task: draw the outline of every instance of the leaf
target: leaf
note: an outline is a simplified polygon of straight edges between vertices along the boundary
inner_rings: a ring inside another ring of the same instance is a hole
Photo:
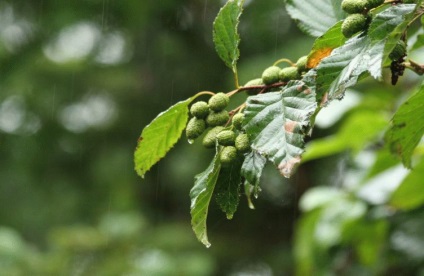
[[[404,210],[409,210],[423,206],[424,202],[424,181],[423,183],[424,175],[424,160],[420,160],[422,161],[410,173],[402,182],[399,187],[395,190],[390,199],[389,204],[394,207]]]
[[[407,168],[411,168],[411,155],[423,136],[424,132],[424,85],[422,85],[417,92],[413,95],[404,103],[399,107],[392,120],[392,125],[386,134],[386,140],[389,144],[392,152],[401,157],[403,163]]]
[[[213,24],[213,39],[217,53],[227,66],[232,69],[235,74],[237,71],[236,66],[239,55],[239,51],[238,47],[240,40],[239,35],[237,31],[239,22],[239,18],[242,13],[242,2],[239,0],[229,0],[221,9],[218,14]]]
[[[241,169],[241,175],[245,180],[245,193],[249,204],[249,208],[254,209],[254,206],[251,199],[252,193],[257,199],[260,189],[259,185],[260,183],[260,179],[263,169],[266,164],[266,158],[254,151],[252,151],[246,155]]]
[[[188,106],[192,100],[192,97],[176,104],[158,115],[149,125],[144,128],[138,141],[138,144],[134,154],[135,168],[136,172],[142,177],[155,164],[162,158],[163,158],[179,139],[186,126],[189,117],[188,112]]]
[[[239,196],[241,181],[241,176],[240,172],[242,164],[242,160],[237,160],[228,167],[222,167],[218,179],[215,194],[216,200],[221,209],[226,215],[228,219],[232,219],[235,212],[239,203]]]
[[[346,40],[341,31],[342,21],[339,21],[333,26],[324,34],[316,39],[309,55],[308,54],[308,59],[307,68],[315,68],[321,61],[323,59],[331,54],[332,50],[344,44]]]
[[[371,110],[367,111],[364,110],[356,112],[349,116],[343,124],[342,128],[338,131],[336,135],[319,139],[316,139],[307,144],[305,153],[301,161],[306,162],[311,160],[328,156],[348,150],[351,150],[355,153],[359,152],[367,144],[381,133],[386,127],[388,122],[384,115]]]
[[[366,36],[356,37],[349,40],[342,46],[334,50],[330,56],[322,60],[322,61],[317,68],[317,98],[319,102],[326,95],[326,100],[324,102],[342,98],[346,89],[356,84],[360,75],[368,71],[372,73],[373,76],[380,76],[381,74],[382,53],[384,49],[384,40],[373,44],[370,43]]]
[[[342,46],[334,50],[330,56],[324,59],[317,67],[317,97],[318,101],[325,98],[324,102],[342,98],[346,89],[356,84],[361,75],[368,72],[376,79],[380,79],[382,75],[383,62],[388,56],[387,42],[394,45],[398,41],[390,37],[392,32],[397,35],[399,31],[394,23],[400,24],[409,20],[404,18],[407,14],[412,12],[415,5],[399,5],[401,8],[394,6],[387,9],[375,16],[370,26],[369,34],[356,36],[350,39]],[[391,16],[388,22],[383,20],[389,16]]]
[[[322,210],[318,209],[311,212],[305,214],[301,216],[296,225],[294,240],[294,256],[296,264],[296,275],[316,275],[317,271],[320,267],[317,263],[316,256],[322,256],[323,253],[316,243],[315,234],[315,228],[320,218]]]
[[[415,50],[420,48],[424,46],[424,34],[419,34],[416,39],[416,40],[411,49],[411,50]]]
[[[295,166],[300,162],[304,147],[305,130],[310,124],[310,117],[316,108],[315,96],[311,88],[301,81],[290,81],[286,87],[282,88],[282,92],[272,92],[249,97],[245,111],[245,129],[252,143],[252,149],[265,157],[276,165],[283,176],[290,177],[293,172]]]
[[[408,25],[415,15],[415,10],[420,6],[413,4],[399,4],[389,8],[378,14],[378,16],[374,19],[369,28],[368,35],[372,41],[376,42],[386,38],[386,44],[383,53],[382,66],[387,65],[391,63],[389,56],[400,39],[406,30]],[[387,30],[391,30],[389,35],[387,35]]]
[[[201,242],[207,247],[211,246],[207,236],[207,225],[206,227],[207,220],[208,210],[211,199],[218,177],[220,170],[220,165],[219,161],[218,154],[216,154],[213,160],[207,169],[203,172],[195,176],[195,183],[193,187],[190,192],[191,204],[190,208],[191,218],[191,222],[193,230],[197,238]]]
[[[288,0],[286,6],[288,12],[291,17],[298,22],[299,28],[309,35],[317,37],[322,35],[337,22],[345,17],[345,14],[341,8],[341,4],[342,0],[316,0],[312,1],[308,0]]]

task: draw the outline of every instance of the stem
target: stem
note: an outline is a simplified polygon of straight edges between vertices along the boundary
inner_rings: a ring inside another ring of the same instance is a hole
[[[404,63],[405,67],[413,71],[417,74],[421,76],[422,75],[424,75],[424,65],[421,65],[411,60],[408,60],[410,61]]]
[[[287,82],[278,82],[270,85],[263,85],[251,86],[239,87],[239,88],[229,92],[226,94],[230,97],[242,91],[260,89],[265,91],[271,88],[274,88],[283,86],[287,84]]]
[[[278,60],[272,65],[275,66],[276,66],[280,63],[285,62],[291,65],[292,66],[293,66],[297,65],[290,60],[285,58],[283,58]]]
[[[236,68],[233,69],[234,75],[234,79],[236,88],[238,89],[240,87],[239,82],[238,73]]]
[[[215,95],[215,93],[210,91],[202,91],[200,92],[199,92],[192,97],[192,101],[193,100],[199,97],[199,96],[206,95],[211,95],[211,96]]]

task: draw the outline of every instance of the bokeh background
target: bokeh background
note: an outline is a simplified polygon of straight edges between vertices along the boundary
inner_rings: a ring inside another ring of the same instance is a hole
[[[293,275],[296,270],[294,249],[295,238],[303,235],[296,230],[301,213],[299,200],[306,190],[318,186],[341,187],[347,179],[354,183],[358,178],[356,172],[365,170],[364,160],[369,160],[369,155],[361,155],[362,168],[355,159],[368,140],[331,152],[325,159],[304,163],[290,181],[282,178],[272,166],[267,167],[262,179],[262,192],[255,202],[256,210],[250,210],[244,197],[233,220],[228,221],[215,204],[211,205],[208,223],[211,248],[207,249],[197,241],[191,230],[189,209],[190,205],[189,193],[195,175],[206,168],[213,154],[197,143],[190,145],[183,138],[169,154],[142,179],[133,170],[133,152],[142,129],[160,112],[202,90],[229,91],[234,88],[231,72],[216,55],[212,41],[212,21],[225,1],[211,0],[146,0],[142,1],[88,0],[64,1],[60,0],[2,1],[0,5],[0,275]],[[301,33],[287,14],[282,0],[247,1],[240,28],[241,41],[240,77],[242,83],[260,76],[262,71],[276,60],[283,57],[295,60],[310,50],[314,39]],[[339,239],[316,253],[323,269],[334,274],[349,271],[350,275],[367,275],[376,271],[388,272],[392,266],[405,273],[419,273],[424,257],[421,249],[416,250],[409,263],[402,262],[410,259],[403,246],[391,252],[389,225],[384,225],[379,245],[390,249],[384,258],[377,257],[364,265],[353,257],[352,250]],[[413,75],[397,88],[370,82],[361,84],[375,92],[352,91],[339,107],[320,119],[314,138],[324,137],[337,131],[345,117],[358,111],[369,113],[376,108],[391,112],[402,89],[418,81]],[[412,228],[422,230],[424,212],[418,210],[413,216],[420,218]],[[379,247],[367,255],[377,255]]]

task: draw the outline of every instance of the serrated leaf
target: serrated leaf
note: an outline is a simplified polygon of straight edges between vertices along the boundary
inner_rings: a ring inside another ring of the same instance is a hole
[[[245,159],[242,165],[241,171],[241,175],[245,180],[244,187],[245,185],[245,193],[249,204],[249,208],[254,209],[254,206],[251,198],[252,194],[257,198],[260,190],[260,178],[263,170],[266,164],[266,158],[254,151],[252,151],[245,156]]]
[[[191,220],[192,228],[195,234],[199,241],[203,243],[206,247],[210,247],[210,243],[208,239],[207,232],[207,220],[208,210],[209,206],[216,183],[219,175],[220,169],[220,163],[217,153],[207,169],[203,172],[195,176],[195,183],[193,187],[190,192],[191,206],[190,205]]]
[[[247,99],[247,105],[245,111],[245,116],[244,127],[252,143],[252,149],[265,157],[276,165],[283,176],[290,177],[296,165],[300,162],[304,147],[305,130],[310,123],[309,118],[315,110],[316,106],[314,91],[302,81],[290,81],[286,87],[282,88],[282,92],[274,92],[252,96]]]
[[[385,38],[386,42],[385,47],[383,53],[382,66],[386,65],[390,63],[389,55],[393,50],[395,46],[407,28],[409,23],[414,17],[414,12],[418,6],[414,4],[398,4],[387,9],[378,14],[378,16],[374,19],[370,25],[368,33],[369,38],[373,41],[379,41]],[[390,34],[388,36],[387,34],[389,30]]]
[[[356,84],[360,75],[368,71],[374,76],[379,77],[381,73],[382,54],[384,49],[384,41],[382,41],[371,44],[365,35],[360,37],[355,37],[349,40],[342,46],[334,50],[331,55],[323,60],[317,67],[317,98],[319,102],[326,95],[326,100],[329,101],[336,99],[342,98],[346,89]]]
[[[226,215],[228,219],[232,219],[235,212],[236,212],[239,202],[239,195],[241,183],[241,176],[240,172],[242,164],[242,160],[237,160],[228,167],[222,167],[219,175],[216,187],[215,194],[216,201],[221,209]]]
[[[416,4],[400,4],[391,7],[379,13],[372,21],[370,25],[367,33],[371,40],[372,41],[378,41],[386,38],[388,33],[392,32],[396,27],[405,21],[404,16],[411,13],[415,8]]]
[[[288,0],[286,6],[288,12],[293,19],[297,21],[300,28],[309,35],[317,37],[322,35],[337,22],[345,17],[345,14],[341,8],[341,4],[342,0],[316,0],[312,1],[308,0]]]
[[[192,100],[191,98],[178,103],[158,115],[149,125],[144,128],[138,141],[138,144],[134,154],[135,168],[136,172],[142,177],[155,164],[162,158],[163,158],[179,139],[186,126],[189,117],[188,112],[188,106]]]
[[[317,98],[319,102],[324,96],[329,101],[343,97],[346,88],[350,87],[356,84],[361,75],[368,72],[376,79],[380,79],[382,75],[383,62],[388,55],[388,48],[387,43],[396,43],[395,39],[389,36],[399,32],[394,23],[402,24],[408,20],[405,16],[413,11],[414,5],[399,5],[402,7],[393,6],[377,14],[372,21],[368,35],[361,34],[350,39],[342,46],[335,49],[330,56],[322,60],[317,69]],[[390,15],[390,20],[387,22],[383,20]]]
[[[411,155],[423,136],[424,132],[424,85],[419,88],[420,89],[403,104],[399,107],[392,120],[392,125],[386,134],[386,139],[390,146],[392,152],[401,157],[403,163],[406,167],[411,168]]]
[[[389,202],[390,205],[403,210],[410,210],[424,205],[424,185],[423,181],[424,177],[424,160],[421,161],[408,176],[407,176],[393,193]]]
[[[333,26],[324,34],[316,39],[309,55],[308,54],[308,59],[307,68],[315,68],[321,61],[323,59],[331,54],[332,50],[339,47],[345,43],[346,39],[342,34],[341,29],[342,21],[339,21]]]
[[[220,58],[223,60],[225,64],[235,72],[237,71],[236,67],[237,61],[239,57],[239,51],[238,47],[240,40],[238,32],[239,17],[241,16],[242,12],[242,2],[239,0],[229,0],[221,9],[218,14],[213,24],[213,39],[215,46],[215,48]]]

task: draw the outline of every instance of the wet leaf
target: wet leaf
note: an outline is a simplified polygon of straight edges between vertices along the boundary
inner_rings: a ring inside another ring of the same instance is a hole
[[[239,202],[239,196],[241,184],[241,176],[240,172],[243,160],[237,160],[228,167],[222,167],[219,175],[215,191],[215,195],[216,201],[221,209],[226,215],[228,219],[232,219],[233,216],[237,209]]]
[[[403,163],[406,167],[411,168],[411,155],[423,136],[424,132],[424,85],[419,88],[417,92],[413,95],[404,103],[399,107],[392,120],[392,125],[386,134],[386,139],[390,146],[392,152],[401,157]]]
[[[423,181],[424,177],[424,160],[421,161],[410,173],[402,182],[399,187],[395,190],[390,199],[389,204],[396,208],[404,210],[410,210],[424,205],[424,185]]]
[[[305,0],[288,0],[286,4],[287,11],[293,19],[297,21],[300,28],[309,35],[317,37],[322,35],[337,22],[345,17],[345,14],[341,8],[341,4],[342,0],[317,0],[313,1]]]
[[[240,39],[237,29],[238,29],[239,19],[242,13],[242,1],[238,0],[229,0],[221,9],[218,14],[213,24],[213,39],[215,46],[215,48],[220,58],[223,60],[225,64],[235,72],[237,71],[236,67],[237,61],[239,57],[239,51],[238,47]]]
[[[344,44],[346,40],[341,31],[342,20],[340,21],[333,26],[324,34],[316,39],[309,55],[308,54],[308,59],[307,68],[315,68],[321,61],[321,60],[330,55],[333,50],[334,49]]]
[[[382,75],[383,63],[394,46],[397,41],[397,37],[401,30],[394,23],[403,25],[411,19],[405,16],[409,14],[413,11],[415,5],[402,5],[391,7],[377,14],[372,21],[368,35],[360,34],[348,40],[345,44],[338,48],[334,49],[331,55],[321,61],[317,68],[317,98],[320,102],[324,97],[324,102],[342,98],[346,89],[356,84],[362,74],[368,73],[376,79],[380,79]],[[388,17],[390,21],[385,21]]]
[[[195,177],[195,183],[193,187],[190,192],[191,204],[190,208],[191,218],[191,222],[193,230],[195,234],[199,241],[203,243],[206,247],[210,247],[210,243],[208,239],[207,232],[207,218],[209,205],[211,200],[212,196],[219,174],[221,166],[219,162],[218,153],[216,155],[206,170]]]
[[[310,124],[310,117],[316,108],[315,95],[313,90],[301,81],[292,81],[279,92],[274,92],[253,96],[248,98],[245,112],[245,129],[252,143],[252,149],[265,157],[276,165],[283,176],[290,177],[294,169],[301,159],[301,155],[304,150],[304,138],[306,135],[305,130]]]
[[[136,172],[142,177],[155,164],[166,155],[166,154],[180,138],[184,129],[185,129],[189,116],[188,106],[192,100],[192,98],[178,103],[161,113],[147,126],[143,129],[136,149],[134,154],[135,168]]]
[[[253,151],[246,155],[241,170],[241,174],[245,181],[244,185],[245,187],[245,193],[249,204],[249,208],[254,209],[254,206],[252,200],[252,195],[257,198],[260,190],[260,178],[263,170],[266,164],[266,158],[254,151]]]

